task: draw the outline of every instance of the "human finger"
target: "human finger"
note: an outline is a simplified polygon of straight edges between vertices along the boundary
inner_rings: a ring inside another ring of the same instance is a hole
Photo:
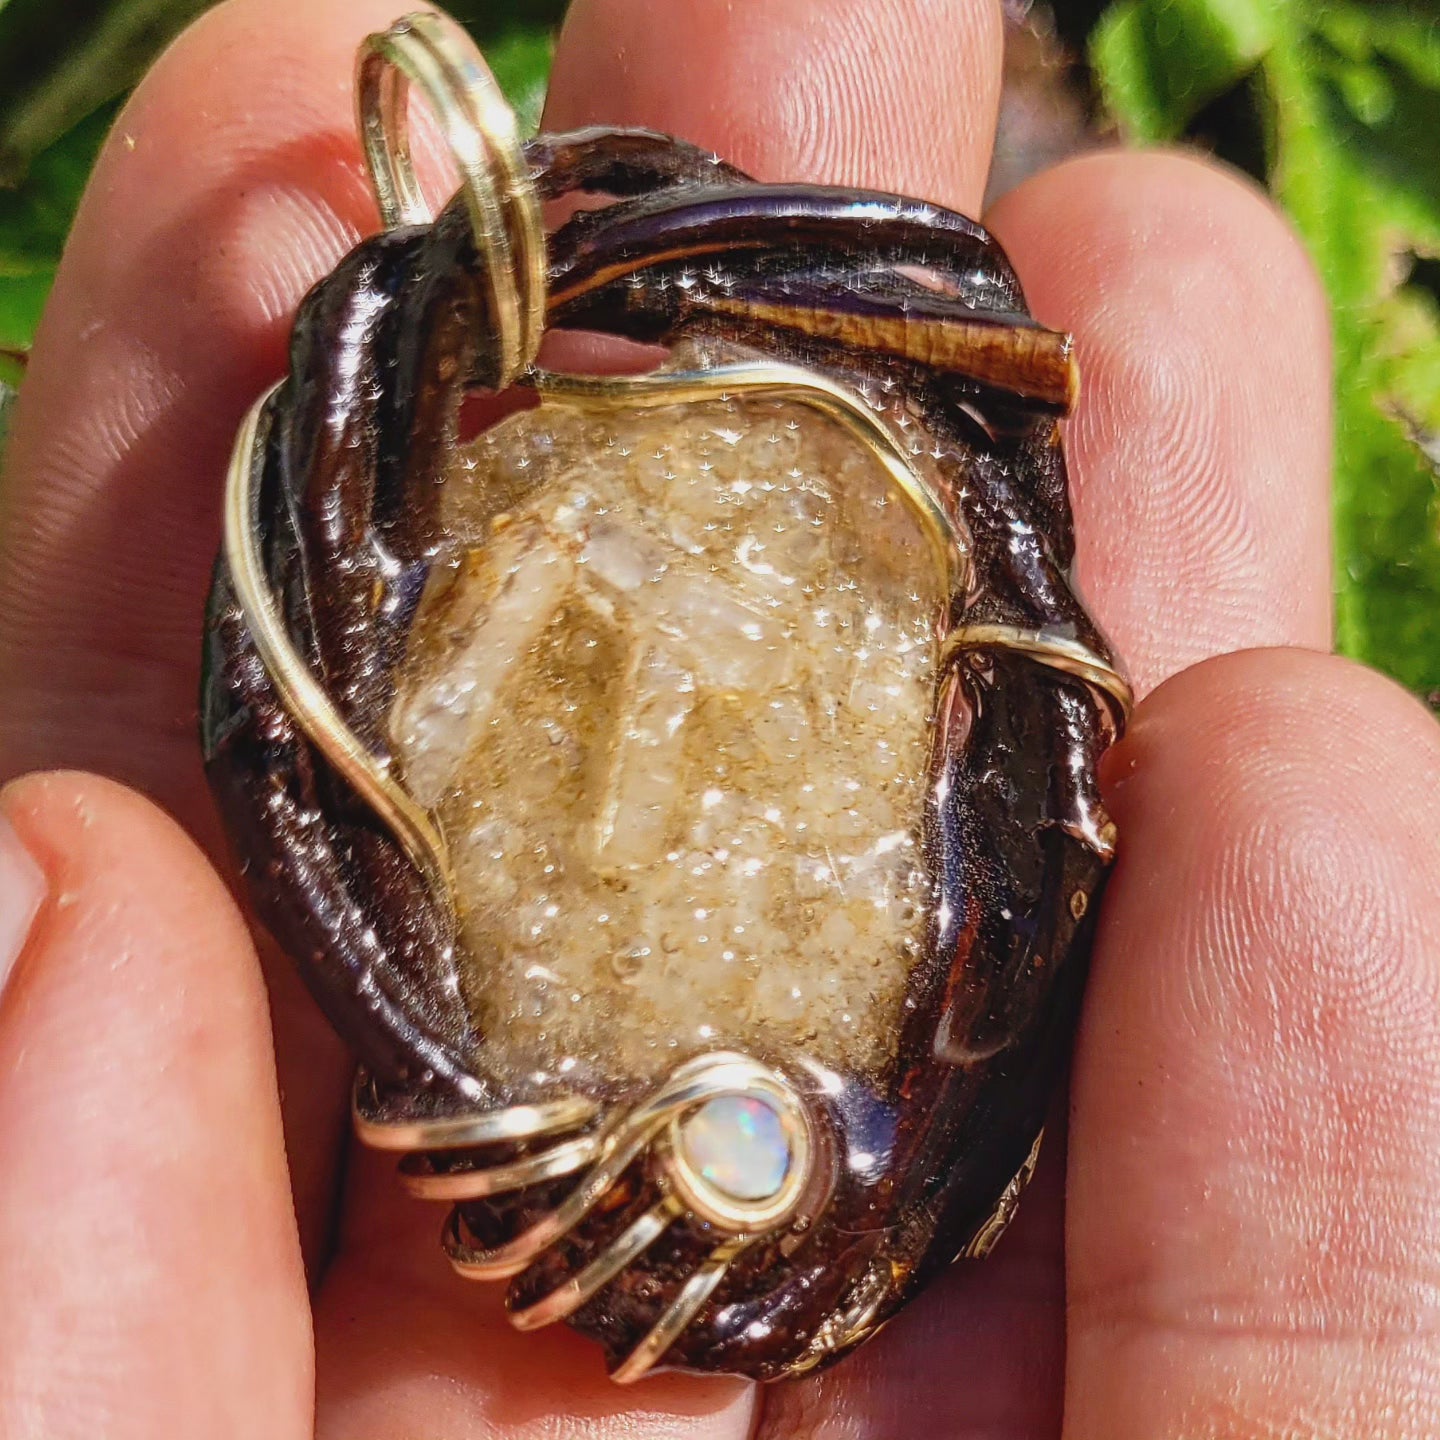
[[[1440,925],[1440,728],[1417,702],[1383,679],[1346,662],[1292,651],[1260,651],[1214,661],[1165,684],[1143,707],[1116,764],[1113,804],[1125,841],[1104,914],[1073,1078],[1069,1216],[1069,1356],[1065,1440],[1364,1435],[1417,1440],[1440,1432],[1440,1269],[1440,970],[1433,939]]]
[[[172,1434],[295,1440],[309,1435],[313,1397],[309,1310],[286,1168],[264,989],[248,934],[221,882],[175,825],[138,797],[106,781],[51,774],[18,781],[0,794],[0,877],[0,895],[30,922],[8,928],[12,966],[0,1000],[0,1271],[0,1435],[149,1440]]]
[[[1083,380],[1081,401],[1067,431],[1081,586],[1142,690],[1213,654],[1269,644],[1330,648],[1332,600],[1330,534],[1331,388],[1328,313],[1313,267],[1289,225],[1250,183],[1206,161],[1177,154],[1109,152],[1060,165],[1007,196],[988,218],[1015,262],[1039,319],[1075,333]]]
[[[1012,256],[1039,319],[1075,333],[1082,374],[1081,398],[1066,431],[1081,587],[1142,691],[1196,659],[1263,641],[1326,646],[1329,634],[1328,464],[1329,422],[1328,344],[1324,306],[1311,267],[1290,230],[1261,195],[1213,166],[1182,156],[1112,154],[1060,166],[1008,197],[987,219]],[[958,1273],[898,1320],[855,1361],[817,1379],[767,1393],[766,1435],[785,1436],[804,1422],[818,1440],[882,1440],[963,1422],[979,1433],[1048,1438],[1059,1424],[1064,1307],[1062,1186],[1023,1203],[1024,1220],[975,1274]],[[996,1332],[1005,1334],[1008,1365],[989,1349]],[[1051,1125],[1046,1144],[1063,1147],[1059,1126]]]

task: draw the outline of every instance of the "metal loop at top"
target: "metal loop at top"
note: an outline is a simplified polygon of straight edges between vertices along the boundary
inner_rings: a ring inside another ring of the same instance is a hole
[[[408,100],[411,84],[417,86],[433,110],[462,177],[462,190],[483,267],[500,355],[500,387],[510,384],[531,365],[538,351],[545,323],[547,263],[540,202],[526,164],[515,117],[466,34],[432,13],[415,13],[363,41],[358,59],[356,84],[359,126],[371,178],[386,227],[431,222],[417,179],[409,139]]]

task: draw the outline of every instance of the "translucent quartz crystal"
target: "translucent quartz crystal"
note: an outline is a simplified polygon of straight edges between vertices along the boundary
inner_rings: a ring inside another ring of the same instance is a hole
[[[585,1074],[601,1084],[659,1076],[696,1051],[733,1046],[761,1055],[800,1051],[825,1064],[871,1071],[892,1056],[908,978],[924,942],[931,887],[920,855],[943,581],[920,526],[873,456],[833,420],[798,401],[735,400],[595,414],[552,404],[508,417],[459,454],[441,503],[449,547],[425,594],[391,714],[391,734],[411,793],[436,811],[451,848],[461,914],[461,984],[486,1037],[486,1062],[518,1073]]]

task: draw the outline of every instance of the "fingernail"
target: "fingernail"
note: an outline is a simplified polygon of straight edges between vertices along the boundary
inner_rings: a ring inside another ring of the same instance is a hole
[[[23,950],[46,893],[45,874],[25,847],[11,824],[0,815],[0,997],[3,993]]]

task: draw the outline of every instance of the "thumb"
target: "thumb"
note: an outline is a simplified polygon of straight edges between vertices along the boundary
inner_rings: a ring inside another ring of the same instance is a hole
[[[251,942],[222,884],[178,828],[147,803],[110,782],[58,774],[22,780],[0,793],[0,1297],[0,1435],[150,1440],[160,1435],[294,1439],[311,1434],[311,1371],[308,1311],[283,1150],[265,999]]]

